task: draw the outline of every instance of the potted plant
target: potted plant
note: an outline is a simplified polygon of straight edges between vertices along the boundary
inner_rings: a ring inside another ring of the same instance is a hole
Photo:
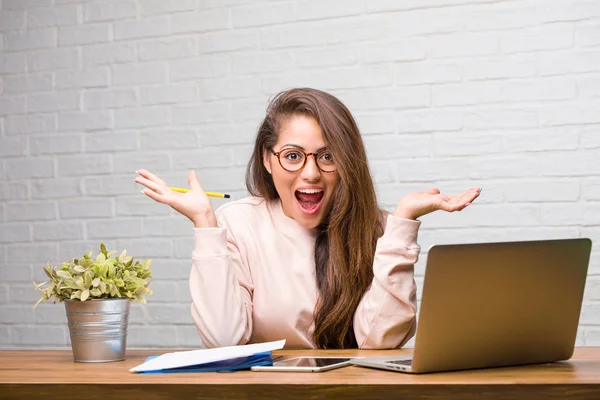
[[[136,261],[123,250],[120,255],[113,257],[118,251],[108,251],[102,242],[99,254],[93,258],[91,250],[81,258],[61,263],[62,267],[52,267],[49,263],[43,268],[50,280],[34,286],[44,294],[34,307],[43,301],[51,299],[65,303],[73,353],[75,362],[99,362],[120,361],[125,359],[126,339],[130,302],[137,301],[146,304],[145,295],[153,294],[148,286],[151,280],[150,259],[143,262]]]

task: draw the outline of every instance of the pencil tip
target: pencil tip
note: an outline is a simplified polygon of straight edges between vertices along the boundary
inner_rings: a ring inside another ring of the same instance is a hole
[[[230,198],[230,195],[228,194],[224,194],[224,198]]]

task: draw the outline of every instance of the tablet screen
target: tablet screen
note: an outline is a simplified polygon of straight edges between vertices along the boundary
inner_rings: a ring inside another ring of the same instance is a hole
[[[281,367],[285,366],[292,367],[322,367],[349,361],[351,358],[343,358],[321,357],[300,357],[298,358],[286,359],[279,361],[274,362],[273,365],[275,367]]]

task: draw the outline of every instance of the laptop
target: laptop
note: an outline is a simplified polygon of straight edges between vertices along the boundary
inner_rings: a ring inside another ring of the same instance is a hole
[[[428,255],[414,349],[411,355],[402,355],[353,359],[351,364],[408,373],[422,373],[543,363],[570,359],[574,350],[591,248],[591,240],[586,238],[572,239],[432,246]]]

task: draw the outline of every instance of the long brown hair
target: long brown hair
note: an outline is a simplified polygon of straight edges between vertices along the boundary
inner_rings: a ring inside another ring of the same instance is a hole
[[[279,198],[270,174],[265,169],[262,158],[265,151],[271,149],[277,141],[277,135],[286,119],[294,115],[303,115],[313,117],[319,123],[327,146],[335,160],[340,180],[333,196],[331,210],[319,227],[315,245],[316,275],[319,293],[319,298],[315,307],[313,340],[317,348],[352,348],[358,345],[354,334],[353,323],[354,312],[373,279],[372,267],[377,239],[383,234],[383,225],[361,135],[354,119],[348,109],[334,96],[315,89],[301,88],[278,93],[270,103],[264,120],[259,127],[253,152],[246,173],[246,185],[250,194],[272,200]]]

